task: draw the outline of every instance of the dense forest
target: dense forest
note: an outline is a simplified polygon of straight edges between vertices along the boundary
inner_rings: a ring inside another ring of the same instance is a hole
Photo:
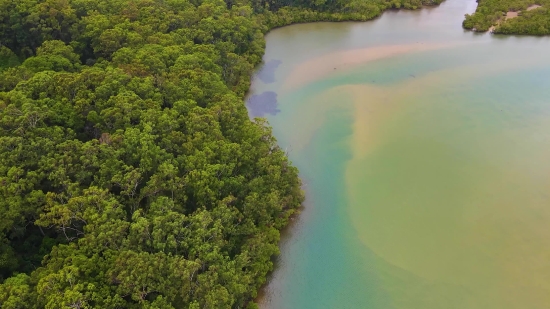
[[[0,307],[4,309],[33,308],[255,308],[254,298],[273,266],[272,257],[278,253],[279,232],[299,208],[303,198],[297,171],[278,147],[264,119],[249,120],[243,101],[253,69],[261,63],[265,43],[263,36],[271,28],[298,22],[322,20],[367,20],[390,8],[418,8],[424,4],[436,4],[440,0],[318,0],[314,2],[294,0],[0,0]]]
[[[494,27],[493,33],[504,34],[546,35],[550,34],[550,0],[478,0],[478,6],[475,13],[471,15],[467,14],[463,23],[464,28],[484,32]],[[506,18],[508,12],[517,13],[517,17],[510,18]]]

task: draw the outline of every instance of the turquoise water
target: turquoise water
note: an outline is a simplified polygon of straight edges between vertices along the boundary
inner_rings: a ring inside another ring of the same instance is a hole
[[[377,20],[365,23],[325,23],[297,25],[276,30],[267,35],[266,68],[253,80],[251,96],[272,102],[268,109],[252,109],[250,113],[267,117],[280,144],[300,171],[307,197],[304,210],[284,235],[276,269],[260,300],[264,308],[550,308],[550,159],[550,42],[549,38],[501,37],[463,31],[460,26],[464,14],[475,10],[475,1],[448,0],[441,6],[413,12],[406,11],[388,12]]]

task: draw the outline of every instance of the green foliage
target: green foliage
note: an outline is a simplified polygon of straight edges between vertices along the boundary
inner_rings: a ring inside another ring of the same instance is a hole
[[[0,45],[0,71],[3,69],[13,67],[19,65],[19,60],[16,54],[8,48]]]
[[[546,35],[550,34],[550,1],[546,7],[542,7],[535,10],[523,12],[518,18],[515,18],[501,24],[495,31],[495,33],[506,34],[514,34],[537,35]]]
[[[481,0],[474,14],[466,14],[463,24],[464,28],[483,32],[488,30],[494,26],[494,33],[513,34],[546,35],[550,34],[550,0]],[[508,12],[518,12],[518,16],[514,18],[505,19]],[[541,5],[541,7],[528,11],[527,9],[533,5]]]

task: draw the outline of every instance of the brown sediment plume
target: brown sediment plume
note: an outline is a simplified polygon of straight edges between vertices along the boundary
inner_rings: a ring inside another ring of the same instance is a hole
[[[498,169],[487,163],[494,158],[489,150],[486,154],[478,154],[466,164],[458,166],[441,166],[444,172],[423,169],[425,159],[412,160],[422,167],[408,166],[412,170],[394,174],[396,191],[387,204],[376,206],[377,199],[365,199],[365,185],[361,182],[379,161],[365,161],[369,156],[375,156],[393,129],[392,125],[409,121],[416,112],[437,107],[438,102],[427,98],[425,93],[465,81],[478,72],[490,75],[528,65],[535,65],[535,61],[506,63],[502,66],[486,65],[481,68],[473,65],[430,73],[389,86],[356,85],[342,86],[341,92],[351,93],[355,102],[353,133],[349,140],[353,155],[346,168],[346,187],[348,191],[349,214],[360,240],[378,257],[388,264],[434,285],[422,287],[436,294],[434,288],[447,284],[471,291],[470,299],[476,303],[491,299],[487,304],[468,308],[521,308],[521,303],[550,304],[550,298],[546,292],[550,289],[550,284],[544,279],[550,268],[545,259],[550,252],[539,248],[548,248],[548,232],[542,223],[530,224],[521,205],[527,204],[534,211],[549,219],[550,211],[543,207],[545,201],[535,193],[539,188],[517,190],[514,179],[532,176],[517,174],[514,168]],[[414,178],[407,174],[433,173],[421,176],[438,179],[451,174],[455,180],[464,175],[472,175],[470,182],[460,182],[457,190],[450,190],[431,181],[435,187],[418,201],[429,201],[432,194],[445,193],[437,196],[437,202],[417,208],[404,206],[410,201],[405,197],[414,198],[423,191],[415,189]],[[506,152],[508,139],[486,136],[479,139],[480,143],[491,143],[491,147]],[[430,143],[420,145],[433,147],[433,152],[452,158],[457,150],[442,143]],[[507,198],[485,194],[504,190],[518,193]],[[446,197],[456,194],[457,207],[448,207]],[[402,306],[424,308],[446,308],[435,300],[431,306]],[[405,177],[409,187],[402,185],[401,177]],[[413,156],[415,153],[403,152],[402,157]],[[371,175],[379,178],[381,169]],[[537,274],[526,278],[525,273]],[[378,178],[367,184],[384,180]],[[545,148],[546,156],[550,150]],[[513,218],[522,218],[523,222]]]
[[[335,52],[309,60],[297,66],[289,75],[286,79],[282,87],[282,91],[288,91],[322,78],[329,74],[339,73],[354,68],[358,65],[377,60],[397,56],[403,54],[446,48],[457,45],[452,43],[439,44],[418,42],[413,44],[399,45],[381,46]]]
[[[353,126],[353,132],[348,141],[342,141],[349,143],[352,150],[352,154],[354,158],[360,159],[369,153],[370,149],[375,148],[378,142],[376,133],[382,123],[405,109],[409,97],[413,95],[419,95],[427,89],[445,82],[446,78],[450,80],[469,79],[481,68],[488,74],[495,74],[499,72],[509,70],[520,66],[519,62],[509,62],[498,67],[468,66],[443,71],[412,75],[398,84],[392,85],[363,84],[359,85],[341,85],[324,89],[293,107],[294,113],[285,118],[286,123],[294,127],[293,132],[288,141],[296,151],[301,151],[312,138],[317,130],[323,126],[326,121],[337,113],[347,113],[352,116]],[[537,61],[528,61],[522,60],[522,66],[536,65]],[[312,76],[307,81],[312,82],[318,79],[322,79],[322,76]],[[334,63],[327,62],[325,67],[334,68]]]

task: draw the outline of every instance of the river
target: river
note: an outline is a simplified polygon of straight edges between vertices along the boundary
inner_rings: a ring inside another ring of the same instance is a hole
[[[305,209],[284,234],[276,268],[261,296],[261,307],[268,309],[320,308],[421,309],[548,309],[550,303],[550,38],[501,36],[464,31],[460,26],[465,14],[476,9],[476,0],[448,0],[439,6],[415,11],[388,11],[376,20],[363,23],[319,23],[295,25],[274,30],[268,34],[264,65],[254,77],[247,105],[251,116],[267,117],[279,143],[300,171],[306,193]]]

